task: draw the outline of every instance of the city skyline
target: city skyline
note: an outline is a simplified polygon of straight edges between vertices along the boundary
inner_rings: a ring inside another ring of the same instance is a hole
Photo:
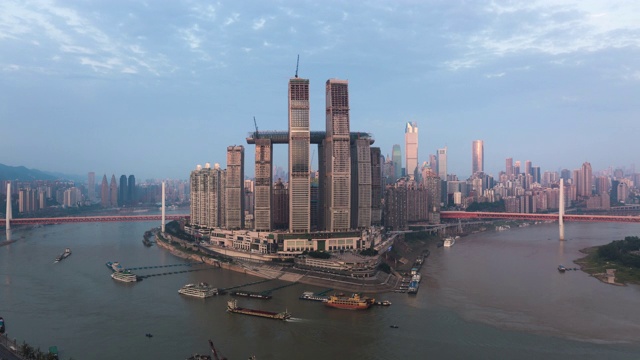
[[[0,5],[0,77],[8,91],[1,101],[1,117],[9,135],[0,145],[0,163],[78,175],[87,173],[137,173],[142,178],[186,178],[195,164],[207,161],[223,163],[227,144],[243,145],[247,133],[253,131],[253,115],[260,129],[286,129],[285,83],[296,71],[296,56],[300,54],[299,74],[310,81],[310,130],[324,129],[324,79],[336,77],[350,81],[351,130],[371,132],[385,157],[402,140],[402,124],[416,121],[421,128],[419,158],[420,165],[440,148],[448,148],[448,172],[465,179],[471,166],[467,148],[472,139],[485,140],[485,171],[496,176],[508,157],[532,161],[544,170],[575,169],[588,160],[595,170],[633,165],[640,146],[633,137],[640,129],[634,119],[640,114],[633,101],[639,92],[640,70],[633,60],[640,49],[637,21],[640,3],[610,4],[573,1],[520,4],[497,2],[425,4],[382,2],[370,4],[341,4],[331,7],[298,3],[270,4],[219,3],[214,5],[196,1],[186,4],[123,4],[116,10],[101,4],[25,3],[7,0]],[[276,149],[272,165],[286,165],[286,150]],[[193,141],[194,134],[216,133],[216,142]],[[28,148],[17,134],[29,134]],[[66,134],[83,133],[68,142]],[[614,151],[624,144],[626,151]]]

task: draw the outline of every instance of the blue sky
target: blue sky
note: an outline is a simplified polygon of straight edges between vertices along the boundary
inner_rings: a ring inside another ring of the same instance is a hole
[[[505,158],[531,162],[543,170],[575,169],[588,160],[595,170],[635,164],[640,153],[640,20],[640,2],[587,0],[501,1],[259,1],[0,1],[0,163],[74,174],[135,174],[137,178],[186,178],[197,164],[224,162],[227,145],[244,144],[255,115],[260,129],[287,129],[287,81],[295,73],[296,55],[300,55],[299,76],[311,79],[311,130],[324,130],[324,82],[331,77],[350,80],[351,130],[372,132],[385,155],[395,143],[404,144],[404,122],[417,121],[419,129],[419,162],[426,161],[437,149],[447,145],[450,171],[465,179],[471,171],[471,141],[481,138],[485,143],[485,170],[495,175],[504,168]],[[286,168],[286,147],[276,148],[276,163]],[[247,174],[253,175],[253,147],[246,147]]]

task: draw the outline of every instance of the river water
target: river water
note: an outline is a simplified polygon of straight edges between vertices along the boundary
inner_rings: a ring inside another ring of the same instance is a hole
[[[398,359],[421,358],[486,359],[507,358],[530,359],[640,359],[640,286],[621,287],[604,284],[580,271],[557,272],[558,263],[573,267],[572,261],[581,256],[580,249],[640,233],[640,224],[566,224],[567,242],[557,242],[557,224],[545,224],[499,232],[486,232],[460,238],[452,248],[431,248],[431,254],[422,270],[423,280],[417,296],[392,293],[377,296],[394,302],[391,307],[377,307],[360,312],[331,309],[315,302],[297,300],[302,291],[319,291],[324,289],[298,284],[275,291],[270,301],[238,298],[239,306],[275,311],[289,310],[295,319],[286,322],[225,313],[227,295],[202,300],[181,296],[176,292],[183,284],[204,281],[218,287],[229,287],[260,280],[249,275],[218,269],[151,277],[133,285],[113,281],[104,262],[117,260],[126,267],[184,264],[182,260],[155,246],[146,249],[141,242],[143,232],[158,223],[92,223],[59,225],[13,230],[12,238],[19,241],[0,248],[0,316],[4,317],[9,336],[44,349],[56,344],[63,359],[184,359],[194,353],[207,353],[210,338],[222,354],[230,359],[244,359],[253,354],[259,359]],[[139,275],[179,271],[190,267],[178,266],[135,271]],[[286,283],[274,281],[252,286],[249,290],[266,290]],[[68,246],[74,253],[62,262],[54,264],[54,258]]]

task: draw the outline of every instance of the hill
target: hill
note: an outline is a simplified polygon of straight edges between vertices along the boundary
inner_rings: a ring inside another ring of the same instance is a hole
[[[0,181],[7,180],[29,181],[36,180],[53,180],[57,179],[57,177],[46,173],[42,171],[34,169],[29,169],[23,166],[17,166],[17,167],[0,164]]]

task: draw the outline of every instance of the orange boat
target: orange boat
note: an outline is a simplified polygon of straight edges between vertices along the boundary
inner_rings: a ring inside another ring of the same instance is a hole
[[[356,293],[350,297],[338,296],[335,295],[329,296],[328,300],[325,303],[327,306],[341,309],[356,310],[363,310],[368,308],[375,303],[375,299],[370,298],[366,297],[360,297],[360,295]]]

